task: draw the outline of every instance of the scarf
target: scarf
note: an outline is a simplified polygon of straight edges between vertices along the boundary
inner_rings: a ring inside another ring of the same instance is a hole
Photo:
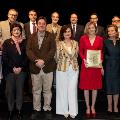
[[[22,36],[21,36],[18,38],[16,38],[16,37],[12,35],[12,37],[11,37],[14,42],[16,46],[17,52],[18,50],[19,55],[21,55],[21,52],[19,44],[22,42]]]

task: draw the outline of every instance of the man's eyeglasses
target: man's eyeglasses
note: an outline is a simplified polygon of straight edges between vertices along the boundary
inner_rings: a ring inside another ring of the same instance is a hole
[[[13,14],[8,14],[11,16],[17,17],[17,15]]]
[[[113,20],[115,21],[111,21],[114,22],[120,22],[120,20]]]

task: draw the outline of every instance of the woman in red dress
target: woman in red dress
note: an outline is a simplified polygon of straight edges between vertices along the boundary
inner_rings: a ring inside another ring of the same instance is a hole
[[[92,22],[88,22],[85,27],[84,33],[86,34],[82,36],[80,40],[80,44],[78,45],[80,45],[79,50],[81,59],[82,57],[82,62],[80,76],[80,89],[84,90],[84,94],[86,105],[86,114],[89,118],[90,114],[90,111],[93,118],[94,116],[95,118],[96,113],[95,109],[95,105],[97,94],[97,89],[101,89],[102,87],[102,76],[101,71],[102,73],[101,69],[102,70],[101,68],[96,68],[88,67],[88,64],[86,60],[87,50],[100,50],[101,52],[101,59],[100,57],[101,61],[100,65],[102,68],[102,56],[103,42],[103,38],[99,36],[96,35],[97,30],[96,25]],[[90,108],[89,100],[90,102],[89,97],[89,91],[92,90],[92,104]]]

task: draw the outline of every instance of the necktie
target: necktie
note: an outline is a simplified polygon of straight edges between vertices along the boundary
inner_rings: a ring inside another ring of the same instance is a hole
[[[36,28],[35,23],[31,23],[33,24],[33,33],[36,32]]]
[[[73,38],[75,38],[75,32],[76,34],[75,30],[75,26],[74,24],[72,29],[73,31]]]

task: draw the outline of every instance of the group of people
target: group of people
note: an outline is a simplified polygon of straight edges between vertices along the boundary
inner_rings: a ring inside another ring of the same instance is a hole
[[[0,72],[4,74],[0,74],[0,79],[5,79],[6,83],[6,94],[8,106],[9,114],[8,119],[11,120],[13,116],[14,107],[14,103],[16,103],[17,115],[17,120],[21,120],[22,118],[21,112],[23,101],[23,91],[25,86],[23,82],[31,80],[30,84],[33,84],[28,87],[32,86],[33,104],[33,112],[31,116],[31,120],[36,120],[39,115],[41,110],[46,111],[52,111],[51,102],[52,94],[51,87],[52,89],[53,77],[56,82],[56,114],[63,115],[66,119],[69,115],[73,119],[77,116],[78,112],[78,82],[79,84],[79,88],[84,91],[84,95],[86,106],[86,113],[87,117],[95,117],[96,113],[95,106],[98,90],[102,88],[104,80],[108,102],[108,107],[107,111],[111,114],[113,112],[118,114],[118,103],[120,88],[120,48],[119,31],[120,19],[118,16],[114,16],[112,20],[112,24],[107,26],[105,34],[104,27],[97,25],[98,17],[96,13],[93,13],[90,17],[90,21],[84,26],[78,24],[78,17],[76,13],[72,13],[70,17],[70,24],[61,26],[58,24],[59,18],[59,13],[54,11],[51,15],[52,24],[47,24],[47,19],[43,16],[37,17],[37,13],[34,9],[29,11],[29,17],[30,21],[24,24],[16,21],[18,13],[15,9],[10,9],[8,12],[8,20],[0,22],[0,57],[2,57],[2,62],[0,61]],[[99,66],[95,67],[89,66],[87,56],[89,50],[94,51],[100,51],[99,60],[100,58]],[[44,99],[44,106],[41,105],[41,96],[42,92]],[[114,108],[112,108],[112,98],[114,103]],[[90,97],[90,91],[92,91],[92,97]],[[90,105],[90,100],[92,102]]]

